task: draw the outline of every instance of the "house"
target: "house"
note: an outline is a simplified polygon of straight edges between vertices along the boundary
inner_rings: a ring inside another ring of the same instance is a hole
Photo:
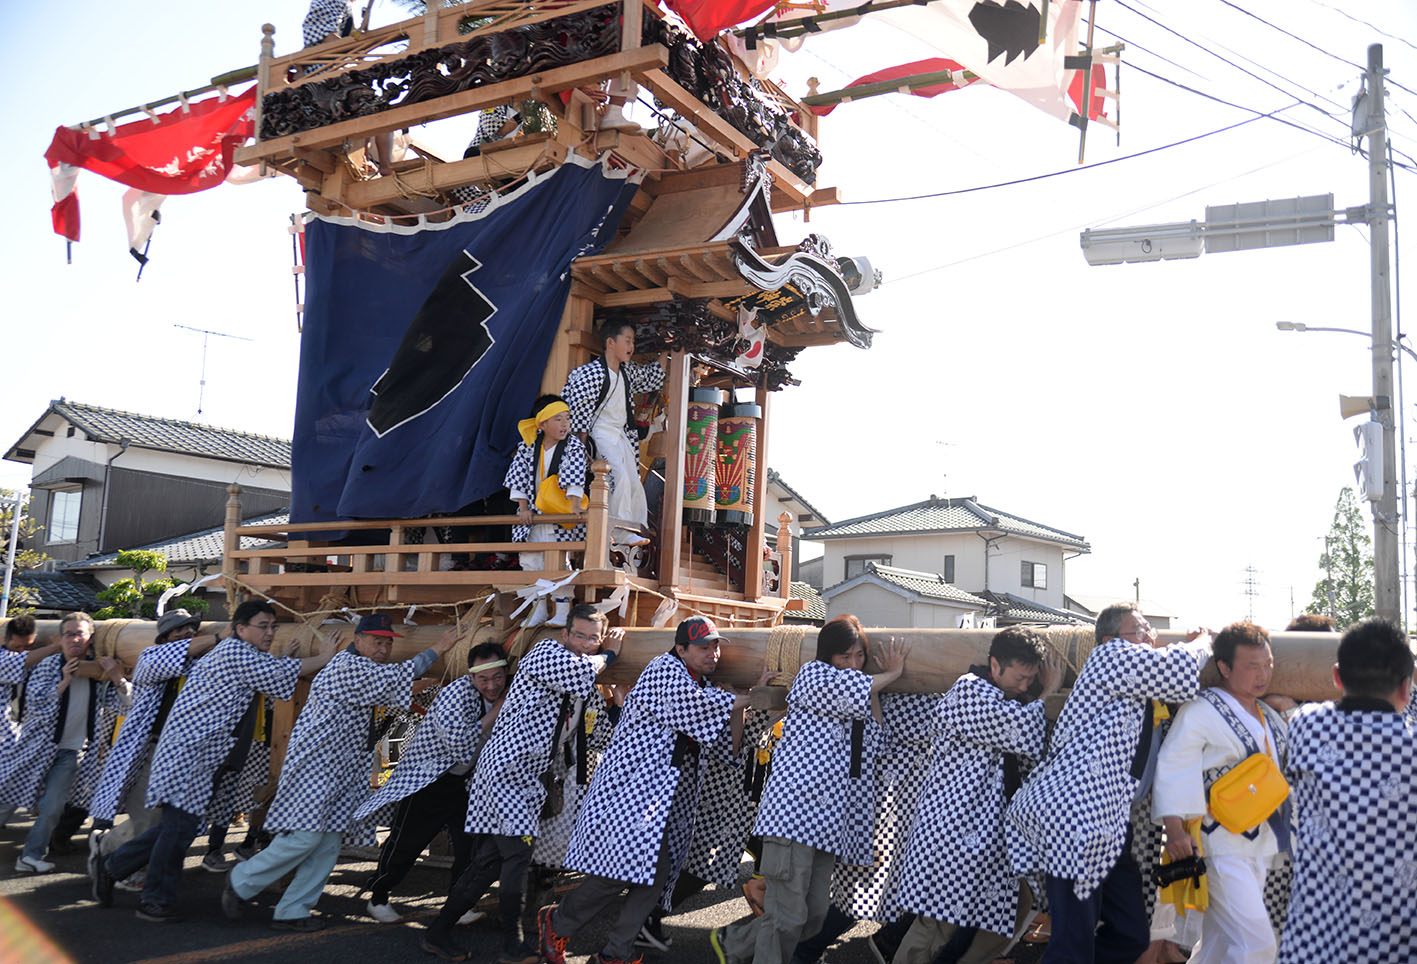
[[[1022,622],[1066,624],[1089,621],[1085,615],[1068,611],[1065,602],[1065,562],[1091,550],[1084,537],[980,503],[973,497],[944,499],[932,496],[928,500],[822,526],[804,534],[804,539],[823,543],[821,566],[822,595],[830,615],[851,611],[869,625],[955,628],[962,624],[982,625],[991,618],[999,625]]]
[[[103,604],[98,601],[96,594],[105,587],[88,575],[54,571],[22,570],[14,573],[11,599],[12,613],[16,605],[31,609],[37,619],[54,619],[75,611],[92,612]],[[22,599],[19,590],[25,590]]]
[[[793,515],[791,526],[792,566],[791,581],[798,581],[804,578],[800,575],[801,559],[801,540],[804,533],[817,530],[829,524],[825,516],[787,483],[777,471],[769,468],[767,474],[766,497],[764,501],[765,523],[766,531],[770,537],[769,544],[775,546],[779,515],[785,510]],[[820,584],[805,580],[820,589]]]
[[[60,398],[6,451],[4,459],[32,465],[30,513],[43,526],[34,547],[61,563],[151,544],[222,524],[229,483],[241,484],[243,509],[257,515],[284,509],[290,502],[290,441],[265,436],[87,405]]]
[[[1177,615],[1155,601],[1147,599],[1129,600],[1126,595],[1110,596],[1068,593],[1065,598],[1068,609],[1094,619],[1102,609],[1116,602],[1135,601],[1152,627],[1158,630],[1170,630]]]

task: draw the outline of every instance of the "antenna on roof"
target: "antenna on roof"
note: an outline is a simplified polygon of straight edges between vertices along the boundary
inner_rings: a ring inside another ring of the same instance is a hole
[[[205,370],[209,337],[213,335],[237,340],[250,341],[254,339],[206,329],[202,329],[174,323],[173,327],[203,334],[202,358],[201,371],[199,383],[199,394],[196,415],[199,419],[202,415],[205,383]]]

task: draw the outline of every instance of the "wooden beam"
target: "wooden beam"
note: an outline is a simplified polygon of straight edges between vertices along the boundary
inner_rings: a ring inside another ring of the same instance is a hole
[[[746,550],[743,591],[747,598],[757,600],[767,598],[763,591],[763,557],[768,467],[768,441],[770,392],[761,383],[755,391],[755,402],[760,406],[762,413],[756,434],[755,473],[753,484],[753,520],[745,538]]]
[[[730,298],[746,296],[758,290],[755,286],[744,280],[734,280],[697,283],[688,283],[671,280],[668,285],[669,290],[683,297],[692,298]]]
[[[666,399],[665,411],[666,425],[666,440],[665,481],[660,521],[660,555],[658,571],[661,591],[672,593],[680,584],[680,546],[682,530],[683,488],[683,456],[689,383],[689,356],[681,351],[670,355],[665,383]]]
[[[650,288],[606,294],[601,296],[600,303],[605,307],[626,307],[653,304],[673,300],[675,293],[668,288]]]
[[[833,205],[843,202],[839,187],[816,188],[805,204],[788,192],[780,190],[774,184],[771,200],[771,209],[775,213],[807,207],[815,207]]]
[[[380,177],[351,184],[345,191],[344,201],[354,209],[365,210],[415,194],[431,191],[446,191],[467,185],[489,183],[496,177],[511,178],[527,169],[546,170],[563,162],[567,152],[566,147],[547,138],[533,143],[518,145],[496,153],[495,158],[480,156],[443,164],[432,164],[390,177]]]
[[[630,288],[626,281],[615,273],[610,266],[597,264],[584,266],[573,263],[573,277],[584,273],[592,277],[611,293],[626,291]]]
[[[323,149],[409,126],[422,124],[526,98],[534,92],[553,93],[591,83],[627,70],[638,77],[643,73],[667,66],[669,52],[661,45],[655,44],[472,89],[443,97],[408,105],[239,148],[235,152],[236,163],[247,164],[289,155],[296,148]]]

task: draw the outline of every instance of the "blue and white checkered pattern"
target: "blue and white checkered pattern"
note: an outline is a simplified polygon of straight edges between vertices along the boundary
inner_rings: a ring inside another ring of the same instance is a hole
[[[431,707],[403,748],[397,765],[387,781],[356,812],[355,817],[361,820],[417,792],[435,781],[452,766],[474,763],[482,743],[481,720],[490,707],[474,686],[471,676],[465,674],[441,687]]]
[[[725,761],[709,755],[690,846],[682,871],[726,889],[736,886],[740,865],[757,813],[758,803],[745,788],[745,773],[736,761]],[[759,751],[770,754],[774,743],[771,731],[775,719],[769,713],[750,709],[746,712],[742,742],[747,751],[745,759],[752,760]]]
[[[168,682],[185,674],[192,662],[188,656],[191,639],[185,639],[147,647],[140,654],[133,673],[133,705],[125,717],[114,745],[108,753],[88,810],[95,819],[113,820],[151,751],[152,732]]]
[[[351,16],[348,0],[312,0],[302,26],[303,43],[307,47],[323,43],[330,34],[339,35],[345,20]]]
[[[352,645],[336,654],[311,682],[309,696],[296,721],[281,770],[278,788],[265,821],[266,830],[343,832],[371,793],[369,783],[376,750],[369,745],[371,713],[377,707],[406,707],[412,702],[412,685],[416,670],[415,659],[380,664],[357,653]]]
[[[543,514],[535,507],[535,498],[538,488],[538,477],[534,470],[534,447],[521,442],[508,469],[504,483],[516,499],[519,493],[526,497],[534,516]],[[568,481],[574,481],[575,487],[583,490],[587,469],[587,451],[581,440],[573,435],[566,439],[559,470],[563,492]],[[556,524],[553,536],[554,542],[584,541],[586,534],[585,522],[570,528]],[[512,539],[518,542],[529,541],[530,526],[517,525],[513,528]]]
[[[935,709],[942,694],[921,693],[917,694],[882,694],[880,701],[884,722],[882,744],[876,761],[873,851],[876,859],[873,866],[838,863],[832,877],[831,902],[855,919],[888,922],[898,917],[897,890],[903,867],[902,859],[925,776]]]
[[[1113,637],[1095,648],[1087,660],[1058,721],[1044,762],[1036,769],[1007,808],[1005,833],[1011,864],[1019,874],[1044,873],[1073,881],[1078,899],[1087,899],[1116,863],[1125,840],[1128,815],[1139,783],[1130,772],[1150,699],[1177,703],[1194,697],[1199,687],[1199,670],[1211,652],[1208,638],[1158,649]]]
[[[561,748],[551,758],[552,772],[565,774],[562,786],[563,807],[561,812],[541,822],[533,849],[532,862],[543,867],[562,868],[579,811],[590,782],[614,731],[614,727],[602,696],[597,689],[588,700],[576,704],[572,711],[572,718],[561,738]],[[589,728],[586,747],[587,767],[585,785],[577,782],[576,740],[573,730],[576,725]],[[571,760],[567,764],[567,751]]]
[[[534,836],[538,831],[545,790],[540,778],[550,762],[552,736],[563,695],[584,699],[590,697],[601,661],[572,652],[556,639],[543,639],[519,661],[506,698],[479,757],[470,786],[469,809],[465,829],[470,833],[485,833],[509,836]]]
[[[1024,704],[1008,698],[992,681],[971,673],[960,678],[938,704],[934,718],[934,737],[920,806],[903,860],[898,907],[936,919],[1001,934],[1013,933],[1018,897],[1018,875],[1010,867],[1004,845],[1004,754],[1016,754],[1025,767],[1034,763],[1042,756],[1046,731],[1043,701]]]
[[[27,653],[0,649],[0,755],[19,738],[20,722],[12,717],[10,707],[29,672],[25,665]]]
[[[1399,715],[1389,712],[1339,710],[1333,703],[1304,706],[1290,722],[1290,750],[1287,769],[1294,805],[1293,892],[1280,944],[1279,964],[1307,964],[1320,961],[1341,964],[1411,961],[1417,948],[1417,859],[1412,846],[1417,837],[1417,740]]]
[[[95,717],[94,736],[79,759],[67,804],[80,809],[88,810],[100,778],[113,747],[113,736],[123,712],[117,700],[109,700],[98,707]]]
[[[597,359],[571,370],[561,394],[571,409],[573,433],[589,433],[597,413],[597,399],[606,378],[607,370],[602,360]],[[665,376],[663,369],[657,364],[644,365],[627,361],[620,368],[621,375],[627,379],[632,394],[657,391],[663,387]],[[637,450],[639,441],[637,435],[626,431],[626,437]]]
[[[589,787],[566,854],[566,867],[637,885],[652,884],[662,846],[668,850],[672,869],[660,900],[665,908],[688,849],[708,752],[727,759],[733,759],[729,721],[735,700],[734,694],[697,680],[673,652],[659,655],[645,667],[627,698],[611,741]],[[679,767],[672,764],[680,733],[699,744],[698,758]]]
[[[0,803],[21,808],[32,808],[37,801],[43,781],[57,751],[56,728],[59,721],[60,695],[58,691],[65,659],[63,653],[56,653],[43,660],[33,668],[25,688],[25,700],[19,737],[0,761]],[[96,706],[94,736],[79,754],[79,771],[101,765],[102,755],[107,746],[114,716],[122,701],[123,691],[107,680],[93,680],[92,691]],[[109,728],[106,734],[102,729],[106,710]]]
[[[253,740],[241,770],[234,772],[224,771],[211,797],[204,819],[207,825],[226,826],[237,814],[249,812],[256,804],[255,791],[269,783],[271,752],[269,744],[260,740]]]
[[[293,697],[302,664],[298,658],[276,658],[233,636],[223,641],[194,664],[163,728],[153,759],[145,804],[152,808],[166,803],[192,814],[205,814],[211,801],[215,773],[235,744],[237,726],[257,692],[283,701]]]
[[[753,831],[758,835],[783,837],[833,854],[846,863],[873,865],[872,847],[875,760],[881,738],[881,728],[871,715],[871,676],[854,670],[835,668],[816,659],[801,666],[787,695],[789,709]],[[853,721],[865,721],[860,777],[851,777],[851,733]]]
[[[1417,732],[1417,683],[1414,683],[1411,691],[1409,695],[1409,701],[1403,715],[1405,721],[1410,728]]]

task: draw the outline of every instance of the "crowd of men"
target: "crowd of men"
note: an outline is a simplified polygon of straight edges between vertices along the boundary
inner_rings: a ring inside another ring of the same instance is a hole
[[[269,602],[241,603],[220,640],[183,610],[165,614],[128,680],[115,658],[91,659],[92,619],[80,612],[63,618],[58,640],[36,648],[34,620],[8,621],[0,677],[15,705],[0,734],[0,819],[24,807],[36,814],[15,871],[44,874],[86,816],[93,816],[89,864],[96,903],[111,907],[119,885],[138,892],[137,917],[155,923],[177,920],[182,863],[204,826],[219,838],[203,867],[226,871],[220,845],[274,701],[291,699],[302,676],[310,680],[257,841],[266,845],[226,872],[220,911],[240,920],[261,891],[289,876],[270,923],[281,930],[318,931],[326,919],[313,913],[345,840],[387,826],[365,909],[380,924],[403,920],[390,898],[433,838],[445,831],[454,854],[447,899],[418,945],[442,959],[465,960],[473,950],[456,929],[486,916],[477,906],[495,888],[493,959],[506,964],[564,964],[567,943],[599,919],[612,922],[595,961],[618,964],[670,946],[661,921],[708,884],[735,888],[743,853],[753,856],[755,874],[742,886],[753,915],[707,936],[719,962],[811,963],[860,919],[879,922],[870,947],[882,962],[991,962],[1045,909],[1052,929],[1043,962],[1197,961],[1202,962],[1397,962],[1417,959],[1417,704],[1412,701],[1413,650],[1402,631],[1378,620],[1353,626],[1335,643],[1338,701],[1300,706],[1269,691],[1274,660],[1266,630],[1245,621],[1164,646],[1134,604],[1106,608],[1056,724],[1045,715],[1045,701],[1064,681],[1064,666],[1039,631],[1011,626],[994,636],[987,658],[940,695],[884,691],[905,673],[910,648],[892,638],[874,647],[854,616],[828,621],[787,693],[785,714],[751,709],[748,694],[712,682],[727,639],[702,615],[679,623],[671,649],[649,661],[628,693],[596,682],[619,655],[624,635],[585,603],[513,663],[500,645],[485,642],[440,681],[428,673],[458,642],[453,630],[411,659],[392,660],[396,633],[387,615],[364,616],[346,646],[329,632],[305,659],[273,650],[278,616]],[[436,695],[384,785],[370,787],[376,751],[398,709],[436,685]],[[561,903],[527,907],[532,882],[564,870],[582,875]]]

